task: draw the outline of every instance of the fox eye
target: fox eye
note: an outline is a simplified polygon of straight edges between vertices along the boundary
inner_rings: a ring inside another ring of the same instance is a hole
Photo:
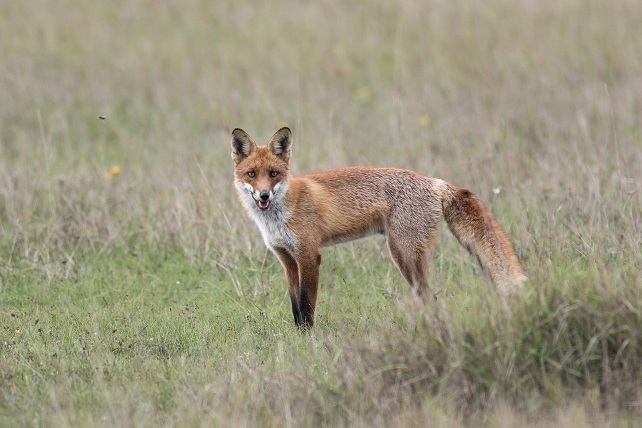
[[[276,177],[278,174],[278,172],[276,171],[271,171],[270,173],[271,177]]]
[[[247,173],[250,178],[254,178],[255,177],[255,173],[254,171],[250,171]]]

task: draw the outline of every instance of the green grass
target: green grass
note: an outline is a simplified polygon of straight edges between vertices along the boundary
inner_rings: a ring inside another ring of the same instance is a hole
[[[352,5],[333,2],[239,2],[171,1],[152,7],[144,2],[6,2],[0,5],[0,330],[0,426],[156,426],[160,425],[331,426],[524,426],[639,425],[642,405],[642,162],[640,112],[642,101],[642,6],[633,1],[539,1],[373,2]],[[300,334],[294,327],[283,273],[234,195],[228,133],[239,125],[263,143],[284,123],[294,129],[294,174],[351,165],[382,165],[412,169],[469,188],[485,200],[512,241],[529,277],[523,297],[503,304],[475,263],[444,228],[431,273],[440,305],[418,308],[379,236],[324,250],[317,322],[311,334]]]

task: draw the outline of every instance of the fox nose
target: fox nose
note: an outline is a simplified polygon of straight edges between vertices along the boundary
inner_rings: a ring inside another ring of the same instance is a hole
[[[265,191],[260,193],[260,199],[264,201],[268,200],[270,195],[269,196],[269,192],[265,192]]]

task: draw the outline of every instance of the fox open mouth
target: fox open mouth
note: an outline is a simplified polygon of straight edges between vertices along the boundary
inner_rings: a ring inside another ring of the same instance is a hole
[[[262,210],[267,210],[269,207],[270,201],[268,200],[262,201],[264,200],[257,200],[256,202],[258,207]]]

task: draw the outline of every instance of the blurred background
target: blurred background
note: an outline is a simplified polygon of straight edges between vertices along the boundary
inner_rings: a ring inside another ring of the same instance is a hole
[[[408,168],[473,189],[499,214],[519,246],[530,246],[533,232],[553,225],[557,215],[601,233],[626,220],[639,236],[642,88],[642,5],[635,1],[427,1],[405,0],[396,2],[284,1],[213,2],[200,0],[84,2],[70,0],[53,3],[42,1],[0,3],[0,208],[4,249],[34,256],[26,247],[47,241],[41,251],[128,242],[132,237],[147,242],[181,241],[183,249],[207,239],[225,242],[243,219],[232,191],[229,131],[240,126],[263,144],[279,126],[291,126],[295,138],[293,168],[295,174],[349,165],[368,164]]]

